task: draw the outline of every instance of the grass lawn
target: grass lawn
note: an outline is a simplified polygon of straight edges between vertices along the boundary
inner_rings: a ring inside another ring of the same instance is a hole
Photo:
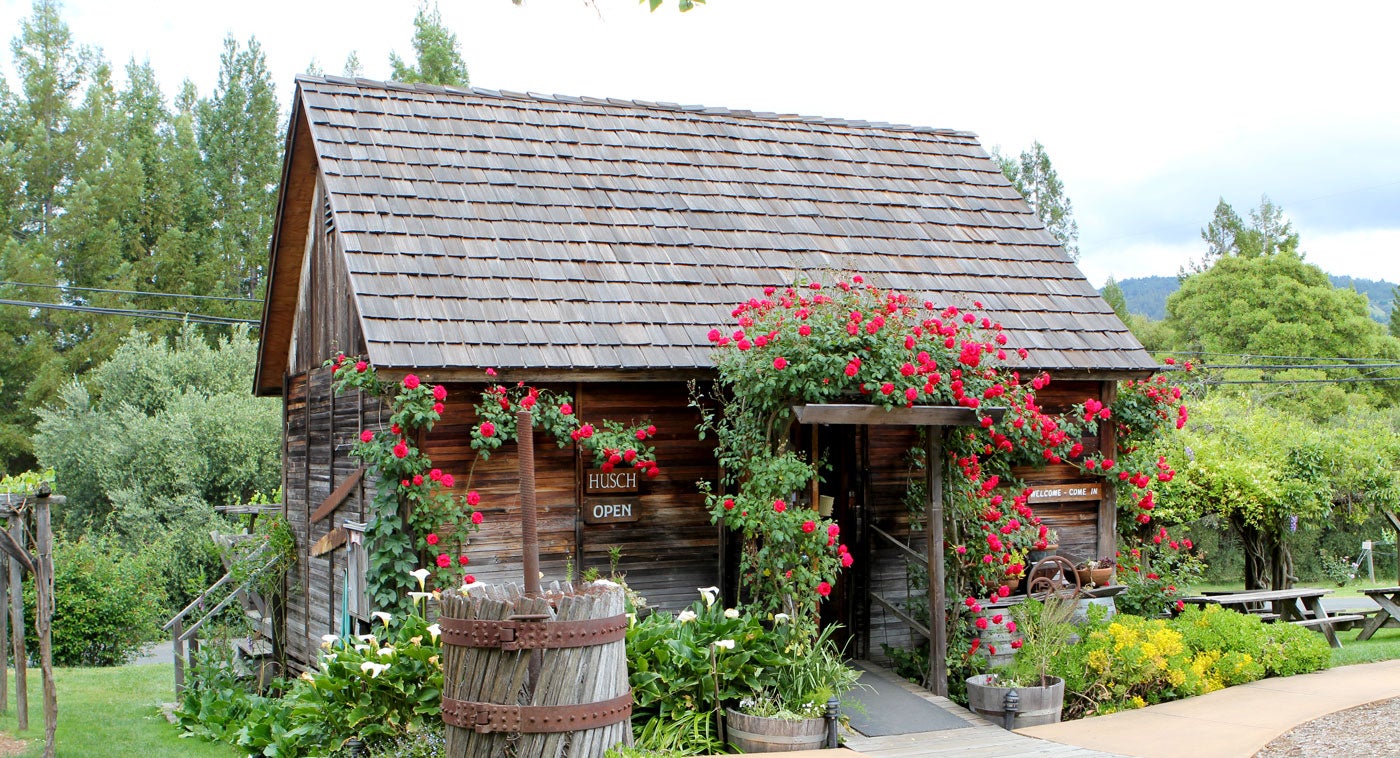
[[[97,668],[67,668],[54,671],[58,698],[57,754],[60,758],[88,756],[214,756],[228,758],[241,754],[231,746],[194,739],[179,739],[179,728],[167,722],[157,708],[160,703],[173,701],[173,665],[166,664]],[[0,730],[10,736],[29,741],[31,749],[23,755],[39,756],[42,752],[44,732],[42,701],[42,680],[38,668],[28,671],[29,711],[29,730],[17,733],[13,689],[10,693],[10,709],[0,716]]]
[[[1342,648],[1332,650],[1332,667],[1394,659],[1400,659],[1400,628],[1384,628],[1379,630],[1366,642],[1357,642],[1356,638],[1361,630],[1357,628],[1344,632],[1339,632],[1338,637],[1342,644]]]

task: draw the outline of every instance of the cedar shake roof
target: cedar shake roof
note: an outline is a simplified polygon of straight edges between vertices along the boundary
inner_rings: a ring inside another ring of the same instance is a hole
[[[292,129],[308,129],[312,144],[290,138],[286,173],[297,172],[293,152],[313,149],[341,241],[371,361],[385,368],[699,369],[712,367],[708,329],[730,323],[733,304],[805,274],[816,278],[832,270],[862,273],[870,282],[945,304],[965,305],[978,298],[1006,326],[1012,346],[1028,348],[1033,367],[1072,372],[1147,372],[1157,367],[968,132],[622,100],[552,96],[320,77],[298,77]],[[275,352],[293,327],[270,308],[264,316],[264,340]],[[297,283],[274,273],[269,297],[296,298]],[[290,213],[279,210],[279,236]]]

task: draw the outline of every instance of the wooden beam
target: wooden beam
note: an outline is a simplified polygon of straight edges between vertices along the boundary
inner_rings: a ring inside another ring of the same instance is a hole
[[[947,697],[947,640],[946,571],[943,559],[944,525],[943,483],[943,446],[945,429],[931,425],[927,430],[926,488],[927,492],[927,553],[929,584],[930,624],[930,663],[928,689],[940,696]]]
[[[348,534],[347,530],[341,527],[336,527],[327,534],[318,540],[311,548],[310,553],[311,557],[319,557],[331,552],[337,548],[342,546],[348,541]]]
[[[1098,506],[1096,544],[1097,555],[1093,558],[1113,557],[1117,550],[1117,526],[1118,512],[1116,483],[1112,477],[1104,477],[1104,495]],[[1118,458],[1117,447],[1116,422],[1110,421],[1101,425],[1099,436],[1100,448],[1102,455]],[[1117,386],[1116,382],[1103,382],[1100,400],[1105,407],[1111,406],[1116,398]]]
[[[348,497],[361,480],[365,469],[361,467],[339,485],[316,509],[311,515],[309,523],[317,523],[332,514]]]
[[[972,409],[949,406],[921,406],[887,409],[880,406],[863,404],[808,404],[791,407],[799,423],[808,424],[890,425],[905,426],[974,426],[980,423],[977,413]],[[998,420],[1004,415],[1006,408],[985,408],[983,414]]]

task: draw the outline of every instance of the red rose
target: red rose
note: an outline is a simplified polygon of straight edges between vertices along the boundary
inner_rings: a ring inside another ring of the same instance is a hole
[[[442,475],[442,471],[436,468],[430,469],[429,476],[430,480],[435,481],[440,481]]]
[[[803,523],[802,528],[803,533],[811,533],[815,531],[816,526],[815,521],[809,520]]]
[[[370,430],[366,429],[361,432],[360,437],[361,442],[365,443],[369,443],[373,441],[374,433]]]
[[[420,384],[419,378],[413,374],[409,374],[404,377],[403,382],[404,387],[411,390],[417,388]]]
[[[475,583],[475,579],[473,575],[468,574],[463,577],[463,584],[468,585]]]
[[[447,391],[443,385],[435,385],[432,391],[434,399],[438,401],[444,401],[447,396]]]
[[[434,404],[433,411],[440,416],[443,412],[445,408],[444,404],[440,402]]]
[[[406,457],[408,453],[407,445],[402,441],[395,444],[392,450],[394,456],[401,459]]]
[[[355,368],[357,372],[362,373],[367,369],[368,365],[366,361],[360,360],[355,364]]]
[[[449,556],[445,554],[439,554],[436,559],[436,564],[441,568],[448,568],[451,564],[451,560]]]
[[[429,533],[425,538],[426,543],[431,546],[439,544],[440,538],[436,533]]]
[[[784,357],[779,356],[773,360],[773,365],[776,370],[781,370],[785,369],[788,363]]]
[[[984,617],[978,617],[974,623],[977,628],[981,630],[987,629],[989,625],[988,620]]]
[[[474,512],[471,516],[471,522],[475,525],[480,525],[483,520],[483,513],[479,512]]]
[[[783,500],[779,499],[773,503],[773,508],[775,512],[781,513],[786,510],[786,504]]]
[[[721,332],[717,329],[711,329],[708,334],[708,337],[711,342],[718,342],[722,336]]]
[[[826,581],[821,581],[816,588],[816,593],[824,598],[830,595],[832,588],[830,584]]]
[[[455,482],[454,477],[450,474],[443,474],[440,483],[443,487],[450,489],[454,486]]]
[[[653,465],[646,470],[646,476],[649,478],[654,478],[659,475],[659,467]]]
[[[811,334],[812,330],[810,326],[806,324],[800,325],[798,331],[801,336],[808,336]]]
[[[647,436],[645,429],[640,428],[636,430],[635,435],[636,439],[641,440],[645,440]]]
[[[572,414],[573,412],[572,406],[568,403],[565,403],[561,405],[559,410],[561,415],[568,416]]]
[[[735,501],[731,498],[726,498],[723,502],[723,506],[725,510],[732,510],[735,506]]]
[[[466,555],[459,555],[458,559],[458,563],[460,566],[464,566],[468,565],[469,561],[469,557]]]
[[[482,436],[488,438],[494,436],[495,430],[494,424],[488,421],[481,423],[479,431]]]
[[[422,485],[424,480],[421,474],[415,474],[413,477],[413,485],[416,486]]]
[[[840,554],[840,561],[842,566],[848,568],[853,564],[854,560],[852,555],[848,552]]]

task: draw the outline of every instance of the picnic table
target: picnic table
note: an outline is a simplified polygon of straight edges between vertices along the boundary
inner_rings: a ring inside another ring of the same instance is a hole
[[[1369,620],[1357,638],[1358,642],[1368,640],[1377,631],[1383,627],[1395,627],[1400,626],[1400,586],[1361,590],[1364,594],[1377,603],[1380,609],[1378,613]]]
[[[1341,644],[1335,633],[1334,625],[1343,622],[1350,623],[1362,620],[1364,616],[1352,615],[1329,616],[1321,601],[1324,596],[1332,593],[1331,589],[1303,588],[1294,588],[1281,590],[1260,590],[1182,598],[1185,602],[1200,605],[1214,604],[1244,613],[1260,613],[1260,609],[1267,604],[1270,610],[1267,614],[1270,620],[1280,620],[1315,629],[1323,634],[1332,648],[1340,648]]]

